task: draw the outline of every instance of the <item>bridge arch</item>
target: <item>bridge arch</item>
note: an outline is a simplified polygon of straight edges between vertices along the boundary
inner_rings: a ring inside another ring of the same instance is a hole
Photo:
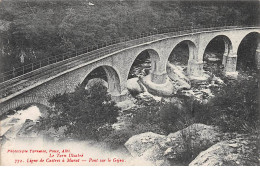
[[[206,46],[204,50],[203,59],[203,60],[206,59],[207,52],[211,52],[213,53],[222,60],[222,64],[225,65],[226,59],[232,52],[233,48],[232,43],[229,37],[225,35],[219,35],[215,36],[208,41]]]
[[[228,36],[224,35],[217,35],[212,38],[210,38],[207,42],[203,52],[203,59],[204,63],[210,63],[214,62],[218,64],[218,65],[221,64],[225,67],[226,65],[227,59],[233,52],[233,47],[231,39]],[[206,64],[204,64],[204,69],[208,69],[206,67]]]
[[[120,78],[119,73],[114,67],[107,65],[102,65],[93,68],[85,75],[81,83],[79,84],[86,86],[89,80],[90,80],[94,77],[95,78],[99,78],[105,80],[107,83],[108,92],[113,96],[120,95],[121,91],[121,87],[120,82],[121,82]]]
[[[168,58],[168,62],[169,61],[172,63],[176,62],[183,65],[188,65],[188,60],[196,59],[194,58],[196,57],[195,53],[197,49],[197,48],[194,42],[190,40],[183,40],[175,45],[170,54]]]
[[[25,97],[21,97],[14,99],[16,100],[9,100],[3,103],[3,105],[1,105],[1,109],[0,110],[1,114],[6,113],[7,111],[16,109],[20,107],[22,107],[28,105],[36,104],[37,105],[42,105],[48,107],[50,107],[50,105],[47,98],[43,97],[35,96],[23,96]]]
[[[244,69],[244,71],[247,67],[251,69],[251,68],[255,68],[260,67],[260,60],[259,56],[260,44],[260,33],[255,31],[254,32],[250,32],[245,35],[238,44],[237,51],[237,68],[240,69]]]
[[[147,64],[145,66],[150,70],[149,72],[145,72],[145,75],[151,73],[157,72],[159,70],[160,66],[158,63],[160,62],[160,58],[159,54],[156,50],[152,49],[144,49],[135,56],[135,57],[129,65],[132,65],[129,67],[128,74],[128,78],[135,76],[130,73],[133,72],[134,66],[140,64],[140,62],[143,62]]]

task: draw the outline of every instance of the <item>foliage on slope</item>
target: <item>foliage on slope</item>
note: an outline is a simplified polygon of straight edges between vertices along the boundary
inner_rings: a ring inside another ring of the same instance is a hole
[[[258,2],[198,2],[176,1],[157,1],[123,0],[107,1],[99,0],[83,1],[79,0],[73,1],[68,0],[58,1],[38,1],[34,0],[28,1],[2,0],[0,4],[0,19],[1,21],[10,23],[7,29],[0,30],[1,39],[0,44],[1,51],[0,54],[1,72],[10,70],[10,68],[23,65],[19,59],[21,55],[25,56],[25,64],[42,58],[100,43],[123,36],[134,36],[144,32],[153,31],[162,27],[172,27],[197,26],[195,25],[208,26],[214,24],[255,24],[258,20]],[[89,5],[90,2],[95,5]]]
[[[93,86],[87,90],[79,86],[73,93],[65,93],[61,95],[57,95],[50,100],[50,104],[54,106],[54,109],[48,112],[48,116],[41,118],[39,125],[39,129],[43,130],[47,130],[51,128],[58,129],[61,127],[65,127],[65,138],[82,139],[91,139],[98,140],[102,137],[109,134],[112,130],[112,124],[117,122],[117,117],[119,113],[119,109],[111,99],[107,92],[107,88],[101,84],[97,83],[98,84]]]

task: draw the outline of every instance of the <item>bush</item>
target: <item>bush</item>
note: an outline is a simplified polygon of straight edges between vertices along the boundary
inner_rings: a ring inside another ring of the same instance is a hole
[[[177,131],[186,127],[193,123],[194,120],[191,109],[191,101],[192,100],[187,97],[183,97],[181,102],[180,105],[176,103],[172,103],[158,102],[150,97],[148,100],[141,100],[138,102],[141,106],[137,109],[133,109],[127,110],[126,114],[127,113],[129,113],[133,114],[133,117],[131,121],[132,125],[132,130],[139,134],[141,131],[146,132],[150,131],[153,132],[160,134],[168,134]]]
[[[160,130],[160,126],[159,125],[146,123],[144,124],[138,123],[138,124],[130,126],[128,129],[118,130],[114,130],[110,135],[105,138],[104,137],[104,141],[109,148],[114,149],[119,149],[123,147],[124,147],[124,145],[128,140],[132,136],[147,132],[152,132],[160,134],[164,134],[162,130]]]
[[[140,103],[146,107],[140,108],[134,112],[133,123],[135,125],[142,124],[151,127],[151,131],[155,131],[153,125],[159,124],[157,131],[163,131],[163,133],[169,133],[177,131],[194,123],[203,123],[207,125],[215,125],[220,127],[225,132],[234,132],[245,133],[257,131],[257,126],[259,123],[258,93],[259,89],[256,74],[252,74],[252,77],[244,77],[237,80],[228,80],[224,78],[226,84],[219,88],[215,88],[212,92],[216,96],[212,98],[205,104],[188,97],[178,98],[182,100],[182,107],[177,106],[175,103],[161,103],[159,104],[152,100],[143,102]]]
[[[175,104],[170,103],[165,105],[160,109],[159,113],[160,115],[160,124],[162,128],[167,134],[178,131],[192,124],[192,117],[189,110],[188,112],[186,108],[180,108],[175,105]]]
[[[242,79],[233,81],[229,81],[222,89],[214,91],[215,97],[210,100],[206,105],[199,105],[198,103],[195,112],[200,119],[195,119],[199,122],[206,124],[211,124],[219,126],[222,128],[224,132],[236,132],[243,133],[252,132],[257,130],[258,116],[259,118],[258,111],[259,113],[257,93],[258,87],[257,81],[254,79],[258,79],[255,76],[254,78]]]
[[[117,118],[119,113],[119,109],[111,99],[107,92],[107,88],[100,83],[98,83],[87,90],[82,87],[77,87],[74,93],[66,93],[57,95],[50,100],[50,104],[54,106],[54,109],[48,112],[49,113],[47,117],[40,120],[40,128],[44,129],[48,129],[52,127],[56,129],[60,127],[65,126],[66,128],[65,133],[66,137],[72,138],[83,139],[93,139],[98,140],[111,132],[113,123],[117,122]]]
[[[132,134],[131,131],[125,130],[121,130],[117,131],[112,131],[110,135],[106,138],[105,137],[104,142],[112,149],[118,149],[124,146],[124,145],[131,136],[133,136],[133,132]]]

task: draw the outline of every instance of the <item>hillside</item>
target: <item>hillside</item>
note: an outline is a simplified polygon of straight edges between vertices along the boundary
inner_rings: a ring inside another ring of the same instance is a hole
[[[0,4],[0,34],[1,38],[0,45],[1,50],[0,55],[0,72],[3,72],[42,58],[51,56],[100,43],[120,37],[129,36],[135,36],[143,32],[153,31],[165,27],[176,27],[180,28],[188,26],[205,26],[225,24],[229,25],[252,24],[256,24],[258,20],[259,5],[257,1],[245,2],[199,2],[177,1],[156,1],[148,0],[144,1],[138,0],[119,0],[109,1],[97,0],[85,1],[77,0],[71,1],[67,0],[57,1],[51,1],[47,0],[41,1],[32,0],[28,1],[7,0],[3,0]],[[20,58],[23,56],[24,60]]]

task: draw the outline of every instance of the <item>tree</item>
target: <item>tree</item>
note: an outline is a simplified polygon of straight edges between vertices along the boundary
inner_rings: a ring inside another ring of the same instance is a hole
[[[32,0],[28,1],[6,0],[2,0],[0,4],[0,20],[7,21],[11,23],[10,29],[3,33],[0,32],[2,40],[0,43],[0,50],[4,53],[0,55],[2,63],[0,67],[2,72],[22,65],[17,58],[23,53],[25,53],[25,64],[48,57],[72,51],[76,49],[89,47],[95,45],[126,36],[130,37],[138,35],[141,33],[158,30],[162,27],[182,27],[194,25],[209,26],[213,24],[257,24],[259,19],[258,14],[260,9],[257,1],[247,2],[202,2],[180,1],[167,1],[159,2],[152,0],[141,1],[139,0],[112,1],[94,0],[90,1],[96,5],[90,7],[87,1],[78,0],[70,1],[42,1]]]
[[[196,106],[195,113],[197,117],[197,122],[214,125],[220,126],[223,130],[223,131],[244,133],[253,132],[257,131],[257,127],[259,124],[259,108],[258,106],[259,102],[258,98],[259,88],[256,75],[254,77],[250,77],[246,79],[241,79],[233,81],[228,81],[226,85],[221,89],[214,92],[215,97],[210,100],[207,104],[201,106],[201,105]]]
[[[40,120],[40,128],[47,129],[53,127],[57,130],[59,127],[66,126],[65,136],[69,138],[86,139],[90,139],[99,140],[103,136],[108,135],[112,130],[112,124],[117,122],[117,117],[119,113],[119,109],[111,99],[111,98],[107,91],[107,88],[100,83],[98,83],[87,90],[82,87],[77,87],[75,92],[62,94],[57,95],[50,100],[50,104],[54,106],[54,109],[50,111],[47,117]]]

